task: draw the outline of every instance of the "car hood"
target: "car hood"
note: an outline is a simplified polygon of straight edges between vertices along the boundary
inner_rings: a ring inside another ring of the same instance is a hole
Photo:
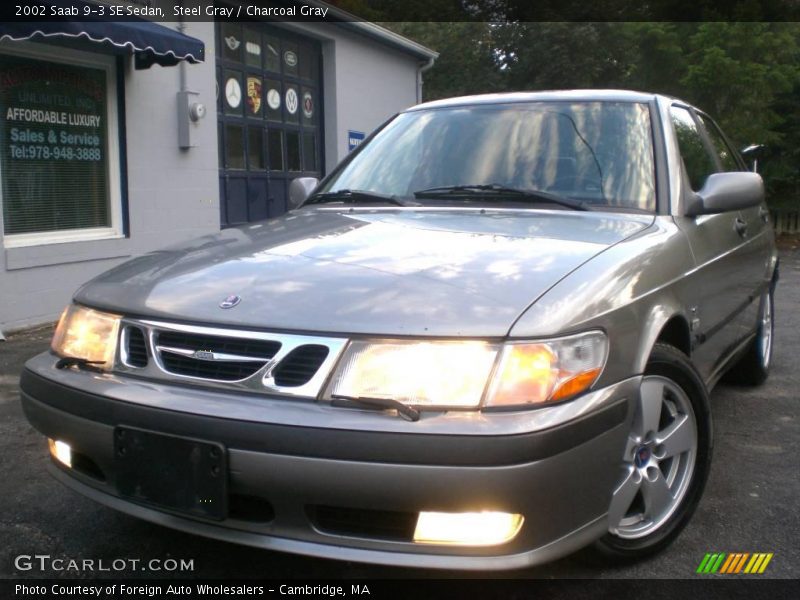
[[[128,261],[86,284],[74,297],[82,304],[133,316],[242,327],[315,332],[387,335],[503,337],[526,308],[567,274],[608,247],[649,226],[653,216],[589,212],[524,210],[366,209],[308,208],[268,221],[230,229]],[[242,299],[234,308],[220,309],[220,303],[232,294]]]

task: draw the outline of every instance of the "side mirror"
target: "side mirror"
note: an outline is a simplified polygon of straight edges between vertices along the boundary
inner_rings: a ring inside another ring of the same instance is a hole
[[[745,160],[750,162],[751,168],[753,172],[757,172],[759,159],[763,154],[766,146],[762,144],[753,144],[741,149],[740,153]]]
[[[760,204],[764,198],[764,185],[761,176],[756,173],[748,172],[726,172],[710,174],[701,190],[695,194],[695,198],[687,212],[687,216],[695,216],[705,214],[713,214],[742,209]]]
[[[288,204],[290,210],[297,208],[302,205],[319,183],[318,179],[310,177],[302,177],[292,180],[289,186],[289,193]]]

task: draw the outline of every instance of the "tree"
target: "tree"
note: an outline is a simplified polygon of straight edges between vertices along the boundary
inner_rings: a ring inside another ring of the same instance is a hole
[[[495,49],[490,24],[481,22],[406,22],[404,23],[382,23],[386,26],[399,33],[438,51],[440,55],[433,69],[424,74],[424,96],[426,100],[462,95],[497,91],[505,88],[500,84],[503,77],[494,58]]]
[[[683,99],[707,111],[739,147],[754,142],[768,144],[769,152],[761,169],[773,198],[795,196],[800,189],[800,47],[800,23],[768,23],[755,21],[686,23],[652,22],[553,23],[523,22],[387,23],[389,27],[442,53],[425,77],[424,98],[429,99],[483,92],[578,88],[623,88],[662,93]],[[760,7],[745,0],[736,4],[740,14],[757,20]],[[485,10],[492,2],[474,0]]]

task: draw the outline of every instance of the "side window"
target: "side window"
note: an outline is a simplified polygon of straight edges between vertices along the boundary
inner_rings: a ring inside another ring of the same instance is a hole
[[[726,142],[721,132],[714,122],[708,117],[704,115],[699,115],[720,160],[723,171],[740,171],[741,167],[737,162],[735,153]]]
[[[681,107],[671,106],[670,113],[677,138],[680,151],[692,189],[696,191],[701,189],[708,176],[717,171],[716,165],[708,151],[698,130],[697,125],[689,111]]]

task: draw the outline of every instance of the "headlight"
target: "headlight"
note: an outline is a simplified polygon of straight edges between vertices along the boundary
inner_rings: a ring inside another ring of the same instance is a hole
[[[120,317],[115,315],[90,309],[76,305],[71,305],[63,312],[55,332],[50,348],[57,354],[63,357],[73,357],[86,360],[96,364],[98,368],[109,370],[113,365],[115,355]]]
[[[510,343],[504,347],[493,381],[488,391],[484,406],[510,406],[531,404],[535,405],[565,400],[589,389],[599,377],[605,364],[608,350],[607,338],[604,333],[596,331],[563,338],[533,343]]]
[[[329,396],[377,398],[389,398],[414,406],[462,407],[477,408],[480,402],[498,352],[498,346],[482,342],[408,342],[398,341],[376,342],[354,341],[349,346],[331,383]]]
[[[557,339],[530,343],[508,343],[504,345],[481,342],[453,342],[355,341],[349,345],[331,381],[326,397],[373,398],[388,398],[413,406],[425,408],[467,408],[541,405],[545,403],[565,400],[589,389],[596,381],[604,367],[608,349],[605,333],[596,331]]]

